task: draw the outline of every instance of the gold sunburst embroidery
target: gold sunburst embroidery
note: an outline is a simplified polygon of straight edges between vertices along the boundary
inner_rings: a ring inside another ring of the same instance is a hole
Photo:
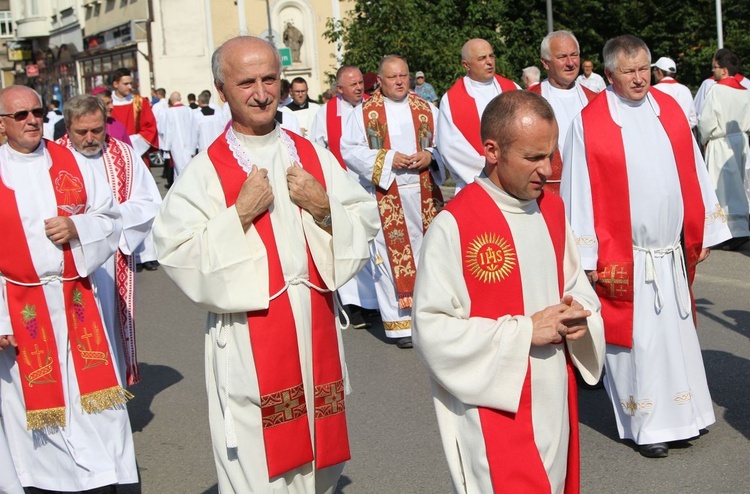
[[[469,245],[465,257],[465,261],[470,273],[476,278],[484,283],[497,283],[508,277],[516,266],[516,254],[507,240],[494,233],[484,233],[475,238]]]

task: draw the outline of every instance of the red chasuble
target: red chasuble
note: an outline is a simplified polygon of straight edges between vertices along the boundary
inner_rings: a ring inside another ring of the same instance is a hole
[[[471,301],[470,317],[480,317],[496,319],[505,315],[525,315],[521,272],[511,231],[504,215],[486,191],[478,183],[471,183],[445,206],[455,218],[459,229],[464,277]],[[549,492],[551,487],[534,438],[531,395],[532,377],[529,362],[517,413],[479,407],[479,412],[494,492],[523,493]],[[564,283],[563,265],[566,236],[564,205],[558,196],[542,194],[538,200],[539,207],[546,223],[556,256],[557,273],[548,273],[557,279],[561,299]],[[580,462],[578,430],[577,385],[570,360],[566,355],[568,375],[568,401],[570,428],[565,493],[572,494],[580,491]]]
[[[633,251],[627,167],[621,129],[612,119],[607,99],[607,92],[603,91],[581,112],[588,169],[591,185],[595,230],[598,242],[597,274],[599,278],[595,287],[601,301],[606,343],[632,348],[633,316]],[[692,285],[696,266],[702,247],[705,218],[705,211],[696,170],[692,134],[684,112],[672,97],[659,91],[649,92],[660,107],[659,119],[670,141],[677,167],[684,209],[682,241],[688,268],[688,284]]]
[[[484,151],[480,131],[481,115],[479,115],[475,100],[468,92],[465,86],[464,79],[461,76],[447,92],[448,99],[451,109],[452,118],[454,123],[466,140],[472,145],[479,155],[484,156]],[[494,76],[500,86],[502,92],[516,90],[518,89],[514,82],[499,75]]]
[[[15,192],[0,182],[0,223],[4,228],[5,241],[0,243],[0,271],[6,279],[8,311],[17,345],[17,360],[27,415],[27,428],[31,430],[66,426],[66,406],[62,382],[67,376],[61,376],[58,345],[65,347],[70,344],[73,369],[81,397],[81,408],[87,413],[95,413],[124,404],[133,396],[120,386],[115,375],[104,326],[89,279],[78,275],[69,243],[62,246],[63,264],[59,278],[62,285],[67,323],[68,342],[56,340],[43,283],[37,275],[16,201]],[[71,216],[85,211],[87,197],[82,174],[71,151],[51,142],[45,142],[52,162],[49,172],[56,198],[59,216]]]
[[[297,338],[297,332],[269,212],[267,211],[254,220],[253,224],[266,249],[269,273],[269,294],[281,293],[269,302],[269,309],[247,312],[251,346],[260,390],[263,433],[269,479],[315,460],[317,470],[349,460],[350,455],[345,412],[344,389],[331,291],[322,293],[310,288],[314,393],[315,448],[313,453]],[[216,170],[224,191],[227,207],[233,206],[247,175],[235,160],[224,133],[208,148],[208,155]],[[325,180],[317,153],[310,142],[292,132],[287,132],[296,146],[302,164],[325,188]],[[309,282],[318,288],[325,288],[325,283],[319,273],[308,248]]]
[[[718,84],[724,85],[736,89],[742,90],[746,90],[748,89],[738,82],[745,78],[737,73],[737,75],[724,78],[724,79],[717,81],[717,85]]]
[[[130,135],[139,134],[153,147],[158,149],[159,145],[156,121],[151,108],[149,101],[137,94],[134,93],[132,103],[128,105],[119,105],[113,106],[112,112],[112,116],[124,125]]]
[[[550,177],[548,177],[545,187],[545,191],[549,191],[559,196],[560,186],[562,174],[563,164],[559,148],[557,148],[554,153],[551,165],[552,167],[552,173]],[[591,102],[598,94],[582,85],[580,86],[587,98],[587,102]],[[527,89],[527,90],[537,94],[542,95],[542,84],[540,83]],[[563,133],[563,128],[558,130]]]

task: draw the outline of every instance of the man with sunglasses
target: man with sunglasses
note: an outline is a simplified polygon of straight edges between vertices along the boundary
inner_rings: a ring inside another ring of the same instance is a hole
[[[0,91],[0,130],[8,136],[8,142],[0,148],[0,219],[4,237],[0,247],[0,345],[0,412],[18,476],[27,492],[114,492],[114,484],[138,483],[138,478],[129,419],[124,404],[132,397],[119,382],[112,357],[114,348],[103,325],[95,279],[90,275],[116,252],[121,228],[121,216],[104,177],[89,167],[79,165],[70,150],[41,138],[44,112],[39,94],[26,86],[12,86]]]

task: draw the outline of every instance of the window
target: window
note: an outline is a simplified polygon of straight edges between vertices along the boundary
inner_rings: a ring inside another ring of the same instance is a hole
[[[10,11],[0,11],[0,37],[13,37],[13,25],[11,13]]]

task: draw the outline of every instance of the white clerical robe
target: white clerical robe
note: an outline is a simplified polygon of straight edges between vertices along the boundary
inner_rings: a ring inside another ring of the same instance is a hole
[[[165,150],[168,149],[164,146],[165,140],[165,134],[167,126],[166,117],[166,111],[170,108],[167,99],[161,98],[152,106],[152,110],[156,122],[159,141],[161,149]]]
[[[550,104],[553,108],[559,131],[558,136],[558,148],[562,156],[562,154],[568,130],[573,120],[588,103],[588,99],[580,84],[576,83],[572,89],[561,89],[553,86],[547,78],[541,84],[541,94]]]
[[[601,75],[594,72],[587,78],[585,74],[581,74],[576,78],[576,82],[581,85],[584,86],[594,92],[598,93],[606,89],[607,85]]]
[[[321,106],[313,102],[309,102],[307,108],[297,110],[289,109],[297,119],[299,123],[301,134],[305,137],[309,137],[313,122],[316,114]]]
[[[374,277],[374,265],[371,259],[352,279],[341,287],[338,291],[339,296],[343,305],[351,304],[368,309],[378,309],[377,295],[375,290]],[[340,120],[343,135],[343,129],[351,113],[358,107],[350,104],[339,95],[331,102],[321,106],[315,116],[309,135],[309,139],[328,149],[329,145],[327,118],[328,104],[337,104],[336,113]],[[359,180],[358,175],[352,170],[347,171],[355,181]]]
[[[438,149],[447,169],[456,182],[456,193],[468,184],[473,182],[475,177],[479,175],[484,167],[485,161],[484,154],[478,153],[474,147],[469,143],[453,121],[453,114],[463,109],[452,109],[446,92],[441,99],[439,121],[437,132]],[[490,81],[480,82],[472,80],[468,76],[464,76],[463,81],[468,94],[474,99],[480,121],[485,108],[493,98],[502,92],[500,85],[494,77]]]
[[[332,493],[344,464],[320,470],[308,464],[269,481],[263,438],[259,388],[248,330],[246,312],[267,309],[269,302],[268,270],[266,250],[254,226],[245,233],[234,206],[227,208],[224,194],[216,172],[206,153],[201,153],[194,158],[182,177],[169,191],[154,221],[154,235],[161,264],[168,275],[192,301],[209,311],[206,334],[205,363],[210,425],[220,492]],[[317,147],[330,201],[333,237],[316,225],[312,216],[291,203],[285,173],[291,162],[278,127],[270,135],[255,137],[237,134],[237,138],[254,163],[267,170],[274,197],[270,216],[285,279],[291,280],[287,290],[296,326],[303,380],[308,412],[314,410],[310,315],[310,288],[296,281],[308,277],[307,245],[328,288],[336,289],[353,276],[369,257],[368,244],[378,228],[376,202],[360,187],[350,180],[330,153]],[[348,382],[342,343],[339,336],[339,351],[343,373]],[[234,428],[228,427],[225,418],[231,410]],[[229,449],[226,444],[229,435],[239,446]],[[311,434],[313,430],[312,413],[308,413]]]
[[[417,142],[411,110],[406,97],[398,102],[384,97],[384,101],[390,145],[384,160],[379,186],[386,191],[395,180],[400,196],[416,269],[420,265],[419,254],[423,237],[421,194],[418,172],[412,170],[392,168],[395,152],[411,155],[417,152]],[[381,227],[372,246],[372,256],[375,267],[375,285],[378,303],[387,336],[394,338],[411,336],[411,308],[400,309],[393,275],[383,232]],[[372,183],[373,170],[379,150],[369,148],[361,103],[350,115],[345,125],[341,143],[341,152],[349,170],[353,171],[358,175],[360,183],[374,196],[375,188]],[[439,153],[433,148],[425,148],[432,151],[440,169],[432,172],[435,182],[440,185],[444,180],[444,171]],[[428,102],[432,113],[436,137],[439,129],[437,108]],[[433,144],[438,148],[438,139]]]
[[[129,154],[126,158],[133,177],[130,197],[118,205],[122,220],[122,228],[118,244],[119,250],[125,255],[133,255],[138,246],[145,240],[151,230],[151,225],[162,200],[153,177],[140,156],[135,155],[135,151],[128,145]],[[125,363],[120,320],[117,310],[117,301],[118,293],[115,280],[115,256],[113,255],[93,273],[97,289],[97,296],[101,304],[103,320],[111,342],[115,342],[116,348],[113,357],[120,382],[127,384]],[[87,166],[99,173],[104,181],[109,183],[105,166],[101,153],[91,157],[87,157],[73,150],[77,161],[81,167]],[[116,191],[113,192],[117,201]]]
[[[621,127],[627,169],[634,263],[633,348],[607,345],[605,386],[612,401],[620,437],[646,444],[684,439],[697,436],[700,430],[713,423],[715,419],[691,308],[680,240],[683,222],[683,200],[671,143],[658,119],[659,106],[650,94],[637,104],[618,98],[610,86],[607,90],[609,110],[616,124]],[[596,270],[598,248],[581,115],[573,120],[565,148],[561,195],[580,250],[584,270]],[[730,238],[728,229],[719,211],[718,202],[696,143],[694,142],[695,165],[706,213],[703,246],[708,247]]]
[[[415,348],[429,369],[439,428],[455,491],[468,494],[493,492],[478,407],[485,407],[513,413],[517,412],[527,367],[531,365],[531,395],[534,438],[554,493],[562,493],[566,476],[569,429],[566,359],[563,345],[531,346],[533,314],[560,302],[558,279],[550,274],[558,272],[556,256],[545,221],[535,200],[525,201],[514,198],[496,186],[483,173],[475,181],[489,194],[508,222],[512,235],[522,279],[524,314],[507,314],[496,320],[471,316],[471,302],[464,278],[461,242],[456,218],[447,212],[439,213],[426,235],[415,290],[415,329],[413,337]],[[569,295],[593,313],[588,319],[588,333],[580,340],[566,342],[572,359],[585,381],[592,384],[598,382],[604,357],[604,337],[599,302],[581,267],[572,231],[567,227],[564,261],[564,294]]]
[[[696,93],[694,101],[694,105],[696,113],[699,116],[702,112],[708,92],[717,83],[713,76],[704,80]],[[750,90],[750,79],[743,76],[736,75],[735,77],[742,86]]]
[[[160,148],[170,151],[175,181],[184,170],[195,152],[196,147],[193,112],[189,107],[181,104],[175,104],[164,112],[164,119],[165,123],[164,134],[164,142]]]
[[[746,189],[746,174],[750,172],[750,148],[748,144],[748,132],[750,132],[750,90],[733,88],[720,84],[714,84],[706,96],[704,106],[699,118],[698,125],[702,141],[706,146],[705,159],[713,186],[729,225],[733,237],[749,236],[748,215],[750,211]]]
[[[220,110],[214,110],[214,114],[208,115],[204,114],[200,108],[195,110],[192,114],[194,121],[193,129],[194,133],[193,140],[195,143],[195,148],[200,152],[206,150],[213,142],[224,130],[226,126],[226,122],[223,117]]]
[[[96,413],[83,412],[69,345],[62,285],[59,281],[50,281],[44,288],[57,343],[65,403],[66,426],[49,432],[42,430],[28,431],[20,374],[13,351],[0,351],[0,406],[5,430],[19,479],[23,485],[58,491],[83,491],[110,484],[125,484],[138,482],[130,423],[126,408],[109,409]],[[14,190],[33,262],[40,277],[61,275],[63,251],[45,236],[43,224],[45,219],[58,216],[52,181],[49,174],[50,158],[43,143],[35,152],[25,155],[15,152],[6,144],[0,148],[0,175],[4,183]],[[89,276],[115,253],[120,235],[120,214],[106,180],[88,167],[80,166],[87,196],[85,213],[71,216],[80,237],[70,243],[79,276]],[[5,294],[6,280],[1,277],[3,287],[0,291],[0,333],[12,334]]]
[[[15,469],[6,437],[4,431],[1,419],[0,421],[0,493],[7,494],[24,494],[23,488],[19,480]]]
[[[673,97],[678,103],[685,114],[691,129],[696,126],[698,122],[692,95],[690,89],[686,86],[677,82],[673,77],[664,77],[660,82],[652,87],[657,89]]]

